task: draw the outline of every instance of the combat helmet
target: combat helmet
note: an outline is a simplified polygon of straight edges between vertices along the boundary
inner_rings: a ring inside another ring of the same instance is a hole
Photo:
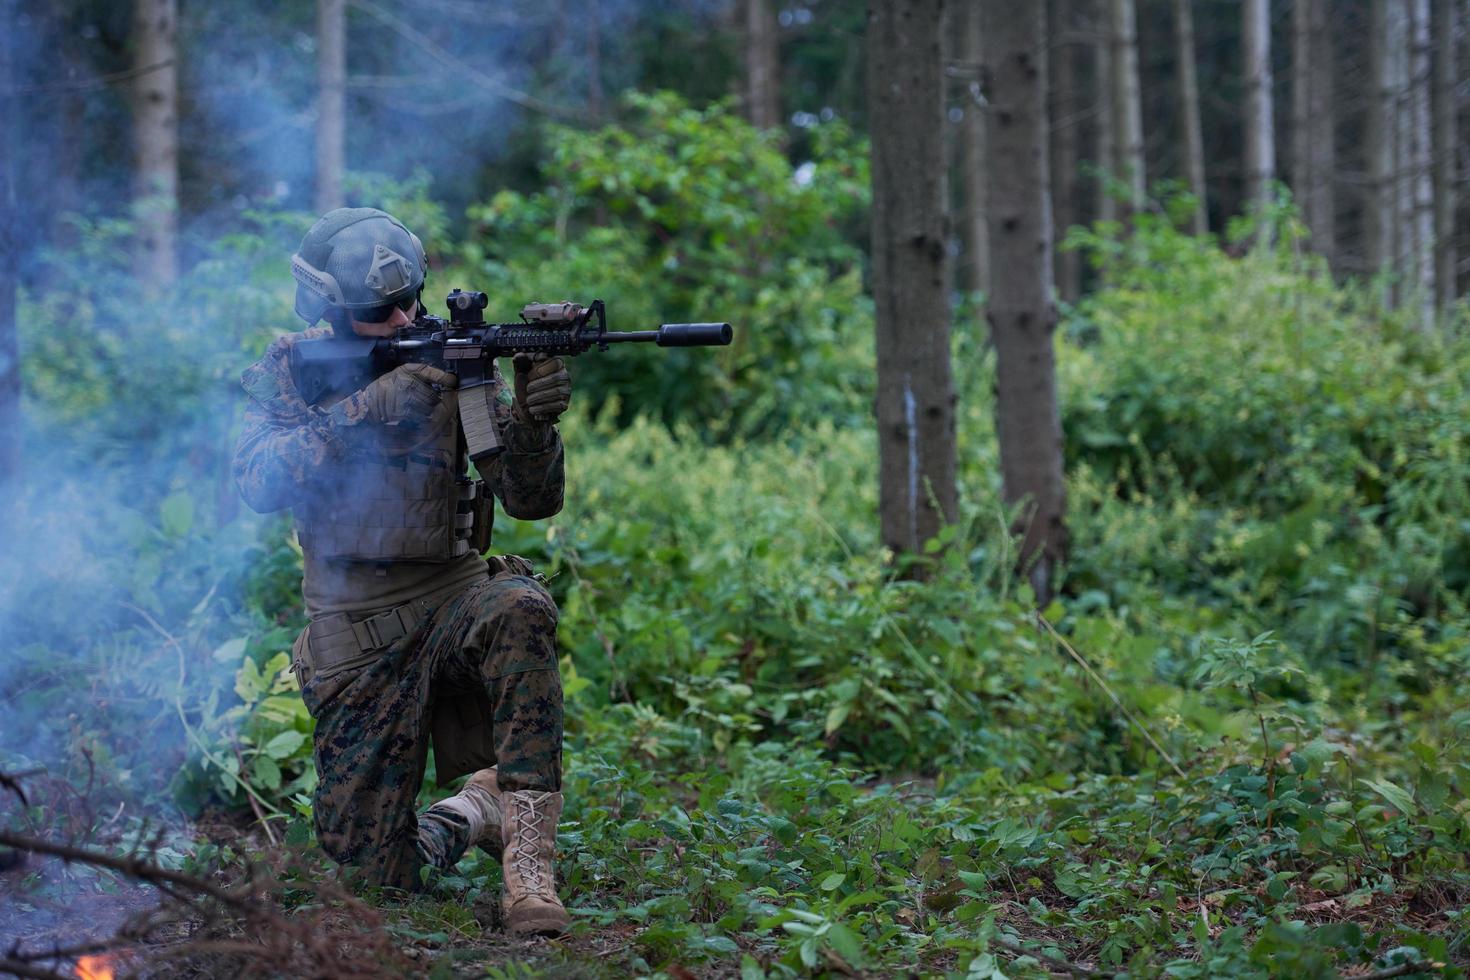
[[[322,216],[307,233],[290,264],[297,283],[294,312],[310,325],[317,323],[332,305],[349,311],[364,310],[418,296],[427,274],[427,261],[421,241],[399,221],[381,210],[370,208],[338,208]]]

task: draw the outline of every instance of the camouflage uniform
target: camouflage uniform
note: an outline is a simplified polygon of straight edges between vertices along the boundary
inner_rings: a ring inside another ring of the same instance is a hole
[[[511,557],[486,560],[474,552],[445,562],[374,562],[321,560],[304,547],[304,591],[314,626],[330,621],[361,625],[395,609],[410,611],[408,634],[316,670],[310,630],[298,639],[293,657],[306,705],[316,721],[314,754],[320,780],[313,805],[318,840],[335,861],[362,867],[370,880],[397,887],[416,887],[422,867],[451,868],[472,842],[462,815],[441,807],[413,813],[432,736],[440,781],[497,763],[501,790],[560,790],[563,698],[557,664],[555,603],[524,561]],[[257,512],[321,505],[321,494],[343,491],[333,476],[348,471],[354,455],[373,451],[358,438],[345,438],[325,405],[307,405],[298,392],[288,365],[291,345],[330,332],[325,326],[279,338],[241,380],[251,398],[235,458],[235,478],[245,500]],[[562,446],[555,427],[524,422],[513,415],[511,394],[496,371],[495,416],[507,447],[480,475],[512,516],[540,519],[560,510],[563,491]]]

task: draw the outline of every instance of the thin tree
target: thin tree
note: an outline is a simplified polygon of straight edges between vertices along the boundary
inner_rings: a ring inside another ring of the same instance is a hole
[[[1296,0],[1293,17],[1292,111],[1292,183],[1303,221],[1310,231],[1313,249],[1331,261],[1335,253],[1335,197],[1333,187],[1336,166],[1334,145],[1335,123],[1333,99],[1333,53],[1326,0]]]
[[[942,48],[943,0],[869,0],[867,17],[868,93],[872,147],[871,253],[876,322],[877,383],[876,414],[879,443],[879,507],[882,542],[896,553],[922,554],[924,544],[957,517],[955,446],[955,403],[950,360],[951,319],[947,293]]]
[[[1054,241],[1060,243],[1071,226],[1079,223],[1079,153],[1081,102],[1079,95],[1077,46],[1075,42],[1075,0],[1054,0],[1049,6],[1051,49],[1048,63],[1051,76],[1049,92]],[[1054,274],[1057,291],[1063,301],[1074,304],[1081,294],[1081,255],[1077,250],[1056,248],[1054,258]]]
[[[1393,262],[1397,211],[1394,205],[1395,128],[1394,124],[1397,95],[1398,54],[1403,46],[1390,37],[1401,22],[1397,16],[1399,0],[1370,0],[1369,56],[1372,96],[1367,102],[1366,136],[1369,176],[1365,206],[1366,242],[1365,254],[1369,274],[1380,275],[1390,268]],[[1386,289],[1382,297],[1385,303],[1392,304],[1394,291]]]
[[[1061,429],[1058,410],[1053,342],[1056,319],[1051,287],[1052,244],[1048,173],[1046,99],[1046,43],[1043,5],[986,0],[984,31],[991,96],[990,184],[993,284],[988,313],[997,360],[996,417],[1005,501],[1020,507],[1021,559],[1039,603],[1046,603],[1053,592],[1055,568],[1067,551]]]
[[[1396,167],[1397,175],[1400,237],[1397,254],[1404,287],[1403,297],[1416,303],[1419,325],[1426,329],[1432,326],[1435,302],[1433,229],[1434,209],[1432,182],[1431,94],[1432,83],[1429,0],[1408,0],[1404,14],[1406,29],[1402,96],[1396,116],[1398,131],[1396,142],[1400,157]]]
[[[1275,178],[1275,155],[1270,54],[1270,24],[1268,0],[1245,0],[1243,7],[1243,37],[1247,102],[1245,116],[1246,167],[1248,199],[1257,206],[1264,207],[1270,203],[1270,184]]]
[[[744,32],[745,102],[748,120],[758,129],[768,129],[781,124],[779,83],[778,25],[769,0],[744,0]]]
[[[176,34],[177,20],[177,0],[136,0],[132,28],[135,76],[133,90],[134,155],[133,198],[137,213],[139,261],[138,272],[143,281],[155,289],[173,282],[177,274],[178,155]]]
[[[1435,284],[1436,308],[1442,314],[1457,298],[1457,255],[1454,222],[1458,199],[1456,158],[1457,140],[1457,5],[1460,0],[1437,0],[1435,14],[1434,117]]]
[[[957,280],[962,289],[972,292],[989,292],[990,272],[986,163],[988,154],[986,149],[987,113],[981,82],[983,61],[980,12],[974,2],[961,2],[951,8],[954,13],[966,86],[959,137],[961,186],[964,211],[958,218],[964,250]]]
[[[586,47],[584,56],[588,85],[588,110],[593,124],[599,124],[602,118],[604,105],[601,50],[602,28],[601,0],[589,0],[588,6]],[[777,64],[773,41],[771,55],[772,65]],[[777,117],[775,124],[779,124],[779,99],[776,106]],[[606,224],[605,219],[600,219],[598,225]]]
[[[16,309],[18,285],[19,234],[15,185],[15,140],[0,138],[0,487],[11,482],[20,475],[22,428],[20,414],[21,377]],[[15,134],[15,77],[12,46],[15,33],[7,30],[0,38],[0,133]],[[0,0],[0,23],[15,24],[16,0]]]
[[[1183,121],[1186,168],[1189,186],[1196,203],[1191,227],[1195,234],[1202,235],[1208,231],[1207,194],[1195,48],[1192,0],[1175,0],[1175,35],[1177,51],[1177,66]]]
[[[1108,221],[1117,219],[1118,205],[1109,185],[1117,175],[1117,161],[1118,124],[1115,108],[1115,69],[1109,0],[1093,0],[1092,18],[1094,42],[1093,51],[1093,79],[1097,105],[1094,130],[1093,162],[1102,173],[1096,211],[1099,220]]]
[[[1112,53],[1114,118],[1117,124],[1116,171],[1127,184],[1129,192],[1128,203],[1130,211],[1140,210],[1145,203],[1146,179],[1135,0],[1110,0],[1110,31]]]
[[[315,204],[318,214],[343,206],[342,180],[345,163],[345,121],[346,31],[345,0],[317,0],[318,106],[316,136],[316,173]]]

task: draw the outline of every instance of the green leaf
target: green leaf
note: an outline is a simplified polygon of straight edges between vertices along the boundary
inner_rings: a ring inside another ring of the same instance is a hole
[[[849,701],[832,706],[826,717],[825,728],[825,734],[830,736],[840,728],[849,716],[852,705]]]
[[[223,643],[214,650],[212,658],[215,662],[223,664],[233,664],[238,662],[244,653],[249,638],[243,636],[234,638]]]
[[[839,872],[834,872],[827,875],[819,884],[819,888],[824,891],[832,891],[840,887],[845,880],[847,874]]]
[[[1416,813],[1418,809],[1411,794],[1402,788],[1387,780],[1364,779],[1363,783],[1377,792],[1382,796],[1396,809],[1405,816],[1410,816]]]
[[[988,888],[988,877],[982,873],[969,871],[958,871],[958,876],[967,888],[971,889],[977,892],[982,892]]]
[[[262,787],[271,791],[279,790],[282,780],[281,772],[276,762],[268,756],[260,755],[255,759],[253,769],[256,782]]]
[[[194,504],[191,496],[183,491],[176,491],[164,498],[160,505],[160,520],[164,532],[172,537],[178,538],[187,535],[194,523]]]
[[[294,730],[282,731],[272,738],[263,746],[262,751],[268,756],[276,760],[286,759],[295,753],[305,741],[305,734]]]
[[[864,956],[861,940],[852,930],[840,923],[834,923],[827,933],[827,938],[833,949],[846,961],[852,965],[859,965],[863,960]]]

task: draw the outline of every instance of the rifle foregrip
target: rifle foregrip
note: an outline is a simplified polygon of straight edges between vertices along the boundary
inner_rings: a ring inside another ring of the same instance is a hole
[[[718,346],[730,345],[733,337],[733,331],[730,323],[687,323],[683,324],[662,324],[657,333],[656,344],[661,347]]]

